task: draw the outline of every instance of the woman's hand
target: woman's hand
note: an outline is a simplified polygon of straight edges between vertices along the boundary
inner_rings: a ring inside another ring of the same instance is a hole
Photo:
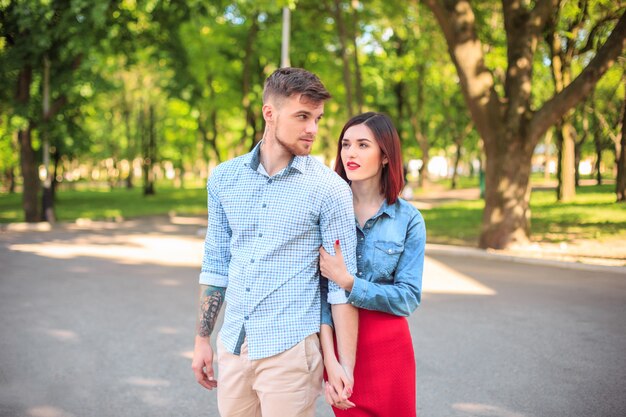
[[[345,410],[356,406],[353,402],[349,401],[349,397],[352,395],[353,385],[354,384],[352,372],[346,370],[336,359],[332,358],[329,361],[325,360],[325,366],[328,379],[325,384],[325,397],[328,404],[342,410]]]
[[[344,290],[351,291],[354,282],[354,278],[348,271],[341,251],[339,239],[334,243],[335,256],[330,255],[322,246],[319,250],[320,256],[320,269],[323,276],[333,281]]]

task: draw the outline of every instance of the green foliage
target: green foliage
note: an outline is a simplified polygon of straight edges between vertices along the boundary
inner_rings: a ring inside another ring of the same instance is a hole
[[[45,128],[52,145],[61,157],[61,170],[79,166],[88,169],[113,163],[111,183],[122,185],[121,161],[140,161],[147,131],[147,111],[152,107],[157,117],[154,128],[158,145],[158,161],[172,166],[184,180],[201,179],[218,162],[246,152],[262,132],[261,95],[264,79],[280,65],[282,6],[291,9],[290,63],[317,73],[334,96],[328,104],[314,152],[332,156],[338,134],[349,115],[334,2],[330,0],[247,0],[189,1],[119,0],[99,1],[77,0],[37,2],[32,0],[0,1],[0,84],[9,87],[0,89],[0,173],[18,166],[15,132],[31,121],[36,149],[41,130]],[[471,121],[460,90],[458,76],[447,52],[447,46],[432,13],[420,1],[374,0],[367,2],[342,0],[339,7],[347,28],[349,71],[355,78],[357,62],[360,70],[364,110],[382,111],[391,115],[402,137],[405,161],[422,157],[411,116],[417,114],[417,126],[428,140],[432,152],[452,157],[456,143]],[[481,41],[487,46],[486,63],[494,75],[497,90],[502,92],[506,59],[506,42],[500,2],[473,1]],[[606,126],[594,119],[593,128],[599,130],[607,153],[615,152],[609,131],[619,117],[623,96],[623,59],[599,84],[593,99],[595,111],[606,119]],[[542,42],[534,64],[533,106],[537,108],[554,94],[548,52]],[[51,60],[52,102],[59,104],[47,124],[42,124],[42,63],[45,55]],[[558,26],[564,39],[582,43],[584,38],[567,34],[567,23],[580,17],[579,1],[564,1]],[[611,0],[590,1],[585,32],[617,9]],[[24,68],[32,68],[31,98],[24,105],[14,100],[18,76]],[[481,156],[480,139],[473,128],[464,140],[462,158],[466,163]],[[576,72],[610,33],[611,21],[598,29],[590,50],[575,63]],[[594,152],[590,139],[583,148],[584,157]],[[423,85],[423,104],[418,105],[418,84]],[[60,206],[57,211],[62,218],[67,206]]]

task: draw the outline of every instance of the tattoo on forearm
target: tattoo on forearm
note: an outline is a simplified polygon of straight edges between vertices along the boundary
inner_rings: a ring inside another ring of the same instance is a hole
[[[200,308],[197,333],[199,336],[206,337],[210,336],[213,330],[223,302],[225,293],[225,288],[209,287],[202,292],[200,302]]]

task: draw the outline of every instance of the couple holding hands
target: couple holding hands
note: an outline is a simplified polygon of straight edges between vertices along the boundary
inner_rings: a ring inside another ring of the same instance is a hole
[[[192,367],[198,382],[207,389],[217,388],[219,413],[223,417],[314,417],[316,399],[323,391],[336,416],[377,416],[412,417],[416,415],[415,359],[407,318],[420,304],[426,232],[423,217],[413,205],[398,197],[404,185],[401,147],[397,131],[387,115],[371,112],[352,117],[343,128],[338,141],[334,173],[310,155],[326,101],[332,97],[316,75],[299,68],[280,68],[267,78],[264,88],[262,113],[266,124],[262,141],[249,153],[219,165],[208,180],[208,225],[201,271],[198,318]],[[226,304],[224,322],[216,340],[219,383],[213,370],[214,353],[210,341],[222,304]]]

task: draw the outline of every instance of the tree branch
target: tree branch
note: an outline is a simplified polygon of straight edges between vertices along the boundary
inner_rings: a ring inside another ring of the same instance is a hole
[[[535,114],[530,122],[529,131],[530,136],[529,146],[534,147],[545,131],[562,117],[568,111],[579,103],[592,91],[596,84],[621,53],[626,45],[626,12],[620,18],[613,31],[605,43],[598,51],[596,55],[572,83],[545,103]]]
[[[618,19],[620,17],[616,14],[609,14],[598,21],[590,31],[586,42],[584,47],[580,49],[579,54],[583,54],[593,49],[594,47],[594,41],[598,31],[604,27],[608,23]]]
[[[457,69],[463,94],[476,127],[487,146],[494,145],[497,139],[498,126],[502,124],[502,117],[499,99],[495,90],[493,76],[485,65],[482,45],[476,34],[475,17],[469,1],[465,0],[442,1],[438,0],[425,0],[425,4],[429,7],[435,16],[443,32],[447,43],[450,56]]]

